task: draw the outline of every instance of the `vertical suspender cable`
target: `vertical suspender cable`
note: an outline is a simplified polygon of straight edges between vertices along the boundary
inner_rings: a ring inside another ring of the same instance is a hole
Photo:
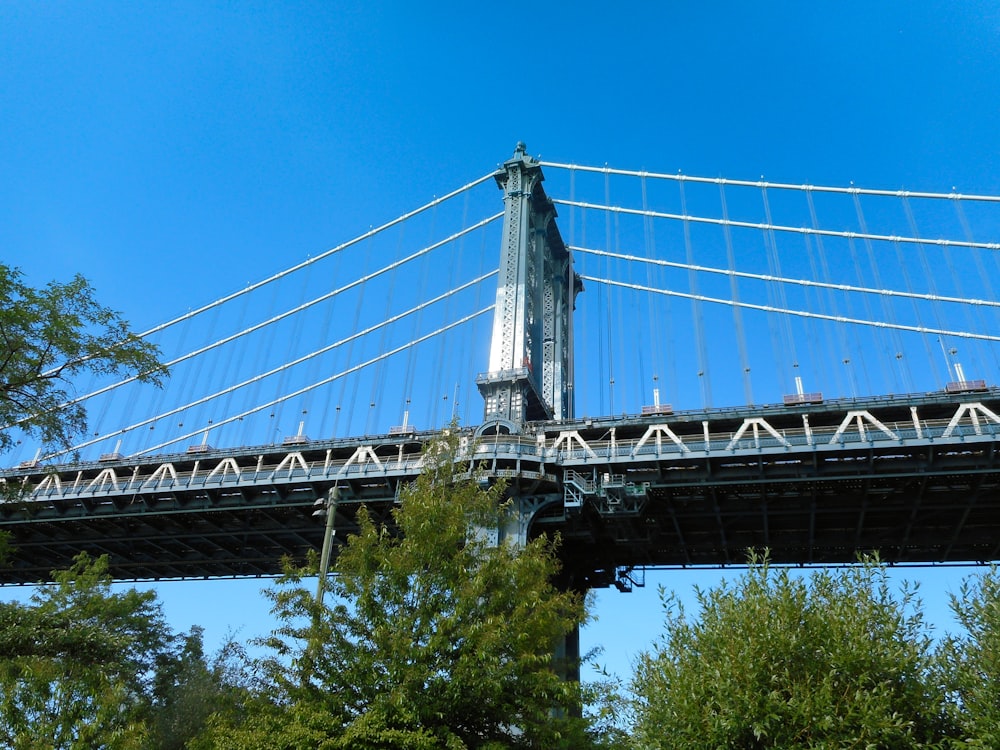
[[[262,336],[263,342],[258,351],[258,356],[255,368],[258,373],[268,371],[270,363],[268,359],[268,354],[274,351],[276,332],[276,326],[269,326]],[[265,428],[265,435],[256,439],[268,443],[275,442],[276,421],[280,416],[280,410],[283,404],[277,404],[270,409],[267,423]],[[274,285],[271,290],[271,303],[267,310],[267,317],[271,317],[271,313],[277,307],[276,303],[281,291],[279,285]],[[255,384],[253,399],[256,400],[256,395],[263,385],[263,381]],[[259,423],[257,429],[260,429]]]
[[[613,329],[613,295],[615,290],[608,288],[607,293],[607,301],[606,312],[602,310],[602,315],[606,316],[606,328],[608,359],[608,388],[610,408],[608,414],[614,415],[615,409],[615,387]],[[605,214],[605,246],[608,251],[612,250],[612,214],[608,210]],[[611,206],[610,193],[609,173],[605,172],[605,205]],[[605,278],[611,278],[611,258],[605,257]]]
[[[210,392],[214,387],[216,380],[225,380],[225,373],[220,371],[220,360],[230,353],[223,350],[219,350],[207,355],[204,362],[198,369],[198,392]],[[224,418],[226,414],[220,411],[218,401],[213,401],[198,413],[198,420],[201,424],[209,425]],[[221,307],[214,309],[207,320],[203,322],[207,334],[206,338],[210,341],[216,337],[221,309]]]
[[[595,371],[597,375],[597,399],[599,414],[608,414],[604,407],[604,383],[606,383],[607,371],[604,361],[604,284],[599,284],[597,288],[597,337],[597,367]],[[584,232],[586,232],[586,214],[584,214]]]
[[[353,430],[353,415],[360,373],[355,373],[349,378],[343,378],[341,384],[336,408],[335,427],[339,426],[340,418],[346,416],[345,434],[350,434]],[[351,330],[358,330],[361,313],[364,305],[364,299],[367,283],[362,283],[357,290],[357,301]],[[367,243],[368,247],[367,252],[362,245],[363,262],[361,276],[365,275],[369,265],[369,261],[373,253],[370,245],[373,240],[369,239]],[[353,364],[352,356],[355,342],[352,340],[348,345],[345,355],[345,369]],[[351,381],[352,393],[349,399],[345,397],[349,379]]]
[[[944,384],[941,380],[936,357],[930,340],[927,334],[921,334],[921,339],[924,346],[926,358],[931,370],[934,381],[940,388]],[[909,265],[903,253],[901,245],[898,241],[893,240],[894,251],[908,291],[913,292],[913,286],[909,270]],[[857,194],[854,194],[855,207],[862,232],[867,233],[867,227]],[[911,298],[912,306],[919,327],[924,327],[923,314],[921,307],[915,298]]]
[[[651,336],[651,328],[647,328],[644,336],[640,334],[632,346],[637,363],[638,375],[639,404],[652,403],[646,401],[646,387],[647,383],[646,376],[648,349],[652,347]],[[651,295],[646,294],[638,298],[633,294],[630,298],[630,308],[634,317],[635,327],[641,331],[638,313],[641,308],[640,300],[647,301]],[[626,263],[628,282],[633,282],[632,274],[634,263]],[[616,251],[620,250],[620,237],[616,235]],[[647,285],[648,287],[649,264],[644,264],[646,268]],[[624,327],[619,332],[620,337],[624,337],[625,332]],[[643,180],[642,187],[643,196],[645,200],[645,185]],[[645,231],[645,217],[643,217],[643,226]],[[621,361],[627,361],[627,357],[623,356]]]
[[[778,323],[780,333],[785,339],[784,346],[775,349],[775,358],[777,363],[781,352],[786,352],[790,355],[793,368],[797,368],[798,364],[797,348],[791,326],[791,319],[787,316],[779,316]],[[765,246],[768,257],[768,264],[772,274],[782,276],[780,260],[776,237],[773,229],[769,228],[764,232]],[[780,283],[769,284],[769,298],[772,290],[778,306],[787,309],[788,305],[784,286]],[[770,228],[774,224],[766,187],[762,183],[761,194],[767,223]],[[787,378],[787,372],[778,362],[779,381],[784,393],[791,393]]]
[[[912,292],[913,288],[909,271],[909,264],[903,254],[902,246],[898,242],[894,242],[894,252],[904,278],[908,291]],[[855,209],[862,233],[868,234],[868,226],[862,209],[859,195],[855,193],[853,197]],[[930,341],[925,334],[921,336],[929,363],[937,378],[937,371],[936,358],[933,354]],[[871,242],[866,240],[866,245],[869,249],[869,263],[875,273],[876,282],[881,286],[881,277],[877,272],[879,265],[871,248]],[[922,328],[922,314],[919,302],[913,298],[912,305],[917,320]],[[905,354],[901,336],[896,332],[894,340],[898,342],[897,359],[899,354]],[[908,383],[912,383],[912,372],[907,358],[907,365],[904,369]],[[883,303],[890,310],[894,311],[896,306],[883,299]],[[889,321],[894,322],[895,316],[890,314]],[[915,390],[912,386],[906,390]]]
[[[765,314],[766,325],[771,339],[772,355],[772,360],[778,376],[779,386],[784,394],[789,392],[785,369],[781,365],[783,358],[783,350],[781,342],[781,320],[775,322],[776,316],[769,314]],[[771,248],[772,234],[765,228],[761,233],[768,270],[770,276],[777,276],[778,273],[774,265],[774,254]],[[777,283],[773,282],[765,282],[766,295],[769,307],[781,308],[776,292]],[[765,197],[765,209],[766,207],[766,195],[761,187],[762,193]],[[767,225],[772,223],[766,220]]]
[[[586,304],[581,306],[581,319],[579,327],[573,319],[573,346],[572,355],[577,363],[586,363],[586,335],[581,335],[585,330]],[[577,373],[588,371],[587,367],[573,367],[573,380],[568,385],[570,400],[573,405],[575,417],[580,415],[580,409],[585,403],[584,399],[586,392],[583,380]],[[570,245],[575,246],[577,218],[576,195],[576,167],[569,167],[569,192],[571,203],[569,213],[569,231]],[[573,258],[574,266],[578,271],[582,269],[581,263],[585,263],[585,259],[577,256]],[[570,315],[574,315],[572,301],[569,301]]]
[[[902,368],[907,386],[911,381],[908,359],[903,367],[905,350],[899,331],[893,330],[888,333],[889,345],[882,344],[876,348],[884,352],[895,352],[896,361]],[[869,265],[876,288],[884,288],[879,260],[876,256],[871,238],[865,236],[863,240]],[[855,212],[862,235],[869,235],[868,225],[862,206],[859,193],[855,192],[852,196]],[[895,303],[881,295],[883,319],[893,323],[897,320]],[[863,295],[869,320],[874,318],[868,295]],[[887,334],[871,332],[871,334],[876,340],[880,340]],[[859,270],[858,276],[860,285],[865,285]],[[897,242],[896,251],[898,258],[900,250]],[[904,265],[904,270],[909,285],[909,277]],[[885,358],[879,358],[885,368]],[[887,386],[891,378],[886,378]],[[854,249],[852,240],[851,248],[853,253]],[[913,390],[910,386],[907,391]]]
[[[819,351],[822,339],[829,343],[829,337],[825,335],[828,325],[826,321],[817,321],[815,336],[809,329],[809,325],[805,326],[807,334],[805,338],[807,347],[810,364],[809,373],[809,392],[816,391],[817,373],[822,369],[820,365],[825,355]],[[820,277],[813,248],[812,238],[808,235],[803,235],[804,245],[810,270],[810,277],[819,281]],[[809,306],[815,306],[821,313],[825,313],[825,300],[821,291],[806,289],[804,296]],[[810,219],[813,214],[812,189],[805,189],[804,193],[810,213]],[[799,368],[799,375],[804,381],[806,377],[805,368]]]
[[[640,363],[640,373],[642,369],[643,348],[626,336],[625,315],[625,308],[634,309],[634,305],[626,305],[621,297],[626,293],[624,289],[619,288],[617,309],[618,315],[618,323],[614,336],[618,344],[619,362],[623,363],[628,361],[626,354],[629,347],[636,352]],[[624,414],[628,405],[627,390],[636,386],[635,379],[630,377],[625,381],[624,386],[621,390],[620,406]],[[620,216],[616,213],[614,218],[615,238],[615,251],[621,253],[620,234]],[[626,263],[628,276],[630,282],[633,263]],[[630,298],[634,297],[634,293],[629,292]],[[639,393],[639,402],[641,405],[641,393]],[[623,377],[629,374],[623,371]]]
[[[833,328],[839,348],[840,357],[832,341],[828,341],[830,348],[830,362],[835,362],[839,359],[847,359],[849,355],[849,346],[847,338],[846,326],[834,324]],[[833,282],[822,235],[816,234],[816,245],[820,268],[823,282],[829,284]],[[827,373],[833,372],[833,386],[836,392],[841,394],[846,392],[841,376],[842,370],[838,367],[833,366],[825,369]],[[819,222],[811,190],[806,195],[813,229],[819,229]],[[831,315],[838,316],[837,296],[831,287],[826,293]]]
[[[334,400],[333,387],[325,389],[325,396],[321,399],[322,407],[322,412],[315,428],[317,434],[327,435],[332,434],[330,418],[330,410]],[[327,342],[330,338],[331,323],[336,319],[337,295],[335,295],[324,308],[323,320],[321,332],[321,340]],[[339,278],[342,254],[337,252],[330,272],[322,278],[333,280]],[[335,357],[321,357],[316,365],[317,369],[324,368],[328,371],[335,371]]]
[[[930,268],[924,243],[918,241],[917,249],[921,265],[924,272],[931,295],[938,296],[938,287],[935,274]],[[919,239],[920,235],[908,197],[904,195],[901,199],[912,236]],[[930,305],[937,328],[944,328],[939,303],[931,300]],[[949,380],[952,379],[950,373],[952,361],[946,360],[949,372]],[[946,255],[945,259],[951,267],[950,256]],[[953,378],[958,379],[957,373]],[[954,276],[954,271],[952,267],[951,271]],[[968,306],[965,311],[968,312]],[[970,328],[972,324],[970,319]],[[947,248],[943,249],[947,252]]]
[[[487,239],[488,235],[487,228],[483,227],[480,231],[481,235],[481,241],[478,255],[479,259],[479,266],[478,275],[482,276],[485,272],[487,257],[497,258],[495,254],[490,255],[487,251]],[[484,324],[480,317],[476,317],[472,322],[472,342],[489,341],[489,335],[480,336],[480,327]],[[487,286],[485,282],[476,285],[475,298],[475,309],[482,309],[483,305],[482,297]],[[477,400],[467,397],[464,402],[463,424],[470,424],[472,403]],[[481,409],[475,423],[479,423],[482,413]],[[469,351],[476,352],[476,348],[474,345]]]
[[[874,331],[866,330],[853,330],[856,345],[853,354],[853,360],[859,360],[864,383],[863,390],[864,395],[870,394],[872,390],[868,367],[868,350],[884,353],[889,347],[884,346],[880,341],[882,334]],[[848,237],[847,242],[854,272],[854,278],[858,286],[867,286],[854,238]],[[875,319],[870,300],[868,295],[861,295],[861,302],[867,319]],[[860,208],[860,203],[857,193],[854,198],[858,220],[862,228],[862,233],[866,233],[864,216]],[[855,297],[847,292],[845,299],[849,316],[855,316]],[[848,367],[848,374],[852,376],[857,371],[852,367]],[[870,265],[875,269],[878,264],[870,257]],[[875,346],[868,346],[867,341],[872,341]],[[870,249],[870,243],[866,243],[866,247]],[[878,359],[884,362],[883,356]]]
[[[744,389],[744,396],[747,406],[754,403],[752,384],[751,370],[745,333],[742,316],[742,308],[736,303],[732,308],[737,336],[737,340],[741,371]],[[723,230],[726,248],[728,270],[736,271],[735,254],[731,230],[724,184],[720,182],[719,189],[721,208],[724,221]],[[737,277],[731,273],[730,278],[730,290],[733,301],[738,303],[740,299]]]
[[[458,340],[446,349],[447,359],[457,378],[455,398],[451,406],[449,422],[459,420],[464,424],[468,423],[464,415],[467,401],[474,399],[477,392],[474,383],[478,369],[477,365],[479,359],[473,360],[469,353],[475,352],[477,339],[474,323],[462,328],[464,339]],[[459,247],[460,262],[458,266],[459,279],[469,272],[464,266],[474,264],[475,255],[465,252],[465,235]],[[467,200],[463,208],[462,226],[468,225],[468,217],[471,207]],[[463,309],[461,299],[455,301],[455,307]],[[456,313],[449,307],[448,320]],[[469,237],[470,246],[473,240]]]
[[[996,299],[992,281],[992,274],[988,272],[983,261],[981,249],[968,249],[973,257],[977,272],[985,290],[985,299]],[[952,200],[966,240],[970,242],[974,241],[973,233],[960,198],[956,197]],[[1000,321],[996,320],[997,312],[992,313],[994,320],[992,324],[986,320],[986,312],[977,307],[977,313],[980,318],[981,331],[1000,328]],[[990,346],[989,350],[992,355],[995,371],[1000,372],[1000,359],[997,346]],[[995,260],[996,272],[1000,276],[1000,253],[989,251]]]
[[[576,374],[587,373],[582,377],[577,377],[575,384],[576,407],[585,406],[585,414],[594,414],[594,406],[590,401],[593,396],[591,391],[593,375],[595,370],[600,374],[599,363],[596,369],[592,361],[594,354],[593,338],[591,319],[593,305],[584,303],[581,307],[581,325],[573,330],[584,334],[576,337],[576,343],[581,345],[578,351],[578,362],[586,363],[586,367],[574,369]],[[587,240],[587,210],[581,208],[579,212],[581,243],[586,246]],[[590,260],[584,255],[579,271],[583,274],[587,272]],[[600,296],[600,284],[597,290],[591,290],[591,294],[596,294],[599,306]],[[598,386],[598,399],[604,390]],[[598,382],[602,378],[598,374]]]
[[[226,382],[235,382],[243,372],[243,363],[248,347],[244,346],[239,346],[235,348],[234,356],[227,358],[232,376],[226,378]],[[235,394],[231,392],[226,394],[221,404],[221,412],[226,415],[241,410],[234,407]],[[244,295],[239,304],[239,311],[237,321],[237,329],[243,329],[245,325],[249,297]],[[240,432],[238,443],[245,445],[246,441],[244,421],[235,426]]]
[[[173,371],[170,383],[168,387],[171,396],[175,393],[189,393],[190,389],[191,371],[196,367],[196,363],[188,361],[177,367]],[[171,433],[175,433],[174,427],[183,427],[188,414],[182,413],[177,416],[177,422],[169,427]],[[192,325],[190,322],[184,325],[184,337],[186,338]],[[258,358],[262,357],[263,353],[258,353]],[[165,434],[159,437],[165,437]]]
[[[941,377],[939,366],[932,342],[928,334],[921,334],[921,338],[934,383],[938,387],[943,387],[944,383]],[[906,283],[907,291],[912,291],[913,287],[906,259],[899,242],[893,241],[894,249]],[[918,301],[913,297],[912,305],[918,326],[924,328],[922,309]],[[939,343],[939,337],[935,337],[935,343]],[[927,388],[926,384],[922,385],[917,386]]]
[[[285,350],[285,361],[290,361],[296,358],[295,348],[300,341],[304,318],[304,313],[298,313],[292,319],[290,333],[286,334],[288,340]],[[307,298],[309,275],[304,273],[298,300],[300,306]],[[293,372],[285,370],[278,376],[277,389],[279,393],[285,392],[287,378],[291,376]],[[310,393],[305,393],[301,404],[303,417],[308,410]],[[286,431],[289,435],[293,434],[296,424],[285,424]],[[294,421],[299,421],[297,417]]]
[[[402,389],[402,395],[403,401],[399,416],[401,425],[403,417],[412,409],[412,401],[414,394],[414,382],[416,367],[417,352],[414,348],[410,348],[407,352]],[[417,338],[417,333],[418,321],[415,319],[412,324],[410,339],[412,340]]]
[[[656,314],[654,295],[644,295],[649,321],[649,340],[651,351],[652,386],[654,390],[659,388],[659,373],[662,361],[662,331],[660,325],[660,316]],[[645,255],[651,259],[655,258],[655,226],[652,218],[645,212],[649,210],[646,178],[644,174],[641,178],[643,217],[643,228]],[[647,286],[655,289],[654,276],[655,270],[653,264],[646,264],[646,276]]]
[[[810,365],[809,374],[809,391],[815,391],[816,374],[825,355],[820,350],[820,342],[829,338],[826,334],[821,336],[820,331],[825,332],[827,328],[827,321],[817,321],[817,334],[805,336]],[[813,247],[812,238],[808,235],[803,235],[803,242],[810,270],[810,278],[818,280],[820,278]],[[824,297],[820,290],[814,290],[807,288],[804,295],[807,306],[811,309],[817,309],[822,314],[826,314]],[[805,380],[806,376],[803,368],[799,368],[800,376]]]
[[[455,415],[457,406],[456,402],[459,393],[460,383],[449,380],[445,380],[441,382],[442,398],[449,399],[442,422],[435,422],[434,426],[449,424]],[[456,331],[456,337],[440,337],[436,361],[445,377],[453,373],[452,364],[454,347],[452,342],[458,335],[463,333],[464,331]],[[448,290],[457,287],[456,275],[463,266],[465,239],[464,234],[459,240],[455,257],[449,258]],[[443,317],[446,322],[451,321],[452,298],[448,297],[444,302]],[[468,194],[466,194],[466,200],[463,206],[462,219],[462,228],[466,228],[468,221]]]
[[[894,352],[894,356],[902,371],[904,392],[910,392],[912,388],[908,365],[903,367],[902,362],[904,350],[902,339],[898,330],[892,328],[886,333],[875,334],[880,338],[887,335],[889,339],[889,345],[879,347],[883,351]],[[865,236],[863,240],[869,266],[871,270],[875,288],[886,288],[883,282],[879,263],[876,257],[871,237]],[[880,301],[883,319],[893,323],[897,322],[897,318],[895,304],[884,295],[880,295]],[[853,202],[858,221],[863,235],[869,235],[868,226],[862,208],[859,193],[853,193]],[[874,318],[866,295],[866,307],[870,320]],[[895,381],[895,375],[891,379]],[[887,377],[887,386],[889,381]]]
[[[185,351],[189,326],[182,325],[163,332],[164,340],[158,343],[163,351],[171,351],[170,345],[175,351]],[[164,411],[162,405],[166,399],[168,390],[172,392],[174,383],[155,390],[151,410],[153,414],[159,414]],[[162,423],[158,425],[154,424],[150,426],[150,431],[158,427],[161,434],[165,432],[169,434],[173,432],[173,425],[168,423]],[[170,336],[177,335],[177,343],[169,345]]]
[[[436,428],[440,424],[438,415],[441,396],[447,390],[440,378],[444,374],[437,368],[436,379],[432,377],[425,388],[425,393],[429,399],[427,405],[427,424]],[[422,270],[419,296],[424,297],[429,286],[429,278],[433,268],[432,263],[426,262]],[[431,224],[428,235],[429,242],[436,234],[436,226],[438,218],[436,209],[431,214]],[[418,352],[418,363],[420,358]]]
[[[868,353],[871,348],[877,351],[885,351],[886,347],[878,345],[868,347],[867,342],[878,338],[880,334],[870,331],[863,331],[857,330],[856,335],[855,359],[859,360],[862,377],[862,395],[867,395],[872,393],[871,379],[869,375],[868,364]],[[848,237],[848,248],[854,272],[854,277],[858,286],[865,286],[866,282],[854,239]],[[861,295],[861,303],[865,311],[866,318],[870,320],[875,318],[868,295]],[[846,297],[849,316],[855,317],[854,296],[849,294]],[[849,373],[855,373],[854,368],[849,368]]]
[[[382,399],[381,391],[385,372],[388,368],[387,361],[380,359],[375,365],[371,374],[371,385],[369,399],[369,408],[366,419],[365,434],[372,434],[377,430]],[[389,319],[392,314],[392,303],[395,296],[396,280],[398,269],[394,268],[388,279],[388,289],[385,296],[384,318]],[[380,357],[388,349],[387,340],[389,333],[389,326],[381,328],[377,353]],[[403,255],[401,228],[397,237],[396,250],[394,260],[398,261]],[[429,262],[427,257],[423,262]]]
[[[699,368],[698,376],[702,386],[703,406],[711,409],[712,403],[711,386],[709,372],[701,304],[699,300],[692,299],[692,310]],[[685,218],[683,222],[683,227],[686,255],[686,262],[691,265],[695,264],[689,221]],[[690,292],[694,295],[698,296],[698,286],[697,275],[694,270],[688,270]],[[687,217],[687,211],[684,181],[682,178],[678,183],[680,195],[682,214]]]

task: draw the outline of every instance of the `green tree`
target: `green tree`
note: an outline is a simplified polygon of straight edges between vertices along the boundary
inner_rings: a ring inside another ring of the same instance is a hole
[[[152,692],[149,747],[156,750],[183,750],[191,740],[204,733],[209,717],[215,714],[231,715],[245,711],[245,703],[250,694],[250,677],[247,672],[249,661],[242,646],[231,638],[212,659],[204,652],[202,628],[196,626],[181,638],[180,648],[174,652],[163,654],[157,666]]]
[[[154,594],[131,590],[113,594],[105,557],[94,559],[82,552],[69,570],[54,573],[54,583],[39,589],[28,604],[0,603],[0,746],[16,749],[38,748],[84,750],[141,748],[148,737],[147,720],[152,683],[158,662],[169,652],[171,638]]]
[[[964,631],[963,635],[948,637],[941,649],[943,680],[950,690],[950,707],[959,729],[957,746],[968,748],[1000,748],[1000,573],[994,568],[988,572],[964,582],[958,594],[951,597],[951,607]]]
[[[219,721],[204,746],[243,748],[460,748],[583,747],[589,743],[584,720],[575,717],[580,698],[579,684],[561,679],[552,649],[584,616],[583,597],[554,587],[558,564],[553,543],[539,538],[521,549],[506,543],[491,545],[482,529],[498,529],[511,511],[503,502],[503,486],[481,490],[455,458],[455,438],[428,455],[429,467],[404,492],[390,524],[379,523],[363,508],[358,512],[359,533],[351,536],[337,558],[326,603],[320,606],[298,572],[290,572],[270,594],[280,626],[266,642],[276,654],[265,663],[272,694],[242,722]]]
[[[83,403],[72,403],[69,391],[71,379],[82,372],[136,377],[142,381],[160,383],[166,372],[157,359],[159,349],[131,333],[121,315],[95,302],[93,288],[79,275],[66,284],[52,282],[42,289],[35,289],[23,283],[20,270],[0,263],[0,453],[10,449],[14,440],[13,426],[39,440],[47,448],[68,448],[73,437],[86,430],[86,411]]]
[[[772,568],[766,561],[752,556],[748,569],[733,585],[725,582],[706,592],[698,591],[699,619],[690,621],[675,599],[664,595],[666,613],[665,634],[654,649],[640,658],[634,679],[636,745],[641,748],[919,748],[943,740],[948,729],[942,715],[942,694],[932,687],[930,641],[913,588],[904,586],[899,596],[891,591],[884,566],[872,561],[836,571],[818,571],[805,578]]]

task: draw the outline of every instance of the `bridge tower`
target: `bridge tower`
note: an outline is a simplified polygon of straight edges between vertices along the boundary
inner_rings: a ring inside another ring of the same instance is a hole
[[[505,162],[495,176],[499,187],[503,190],[505,207],[498,282],[488,372],[477,377],[477,385],[485,401],[484,419],[478,434],[519,433],[526,422],[573,417],[573,353],[572,314],[576,296],[583,288],[555,221],[556,209],[541,185],[544,178],[539,162],[527,154],[525,143],[519,142],[512,158]]]

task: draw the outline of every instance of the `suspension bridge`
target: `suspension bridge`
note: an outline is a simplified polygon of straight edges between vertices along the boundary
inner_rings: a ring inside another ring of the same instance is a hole
[[[994,448],[1000,428],[1000,305],[992,281],[1000,277],[1000,196],[715,178],[555,163],[533,158],[520,143],[512,158],[477,180],[260,281],[244,283],[235,267],[217,275],[227,293],[141,334],[159,346],[172,375],[163,389],[100,377],[77,384],[73,401],[87,407],[91,431],[69,450],[48,453],[8,424],[16,445],[0,478],[22,498],[0,506],[0,530],[11,532],[16,554],[0,574],[2,584],[41,581],[81,550],[110,555],[112,573],[122,580],[273,575],[284,555],[300,557],[323,541],[324,522],[313,513],[332,487],[340,488],[333,522],[342,543],[361,503],[387,520],[403,486],[421,470],[423,445],[455,423],[466,455],[482,468],[481,481],[506,480],[518,514],[498,537],[559,533],[566,577],[573,586],[631,586],[642,567],[739,564],[749,548],[768,548],[778,563],[851,563],[859,553],[877,551],[889,562],[924,564],[996,560],[1000,554],[1000,473]]]

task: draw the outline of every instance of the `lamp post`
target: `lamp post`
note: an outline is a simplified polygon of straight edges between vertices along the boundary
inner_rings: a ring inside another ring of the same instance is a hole
[[[321,555],[319,577],[316,598],[317,605],[322,605],[324,596],[326,579],[329,567],[330,557],[332,549],[332,541],[334,533],[336,512],[340,494],[340,487],[334,486],[328,492],[326,497],[318,499],[315,504],[324,506],[312,512],[314,516],[326,516],[326,521],[323,545]]]

